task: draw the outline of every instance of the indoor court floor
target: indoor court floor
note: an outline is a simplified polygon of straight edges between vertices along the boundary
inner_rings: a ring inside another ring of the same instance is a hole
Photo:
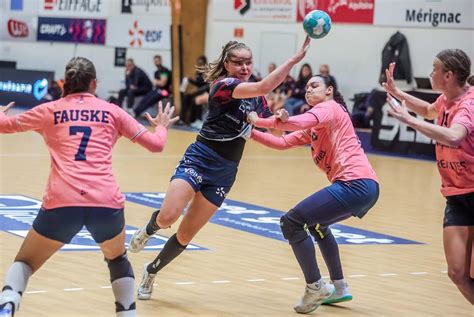
[[[192,242],[193,246],[158,274],[152,300],[137,302],[138,316],[216,316],[297,316],[291,307],[303,294],[305,283],[288,243],[278,238],[278,216],[312,193],[329,183],[313,163],[307,146],[282,152],[266,148],[249,140],[242,160],[236,182],[228,197],[230,208],[218,211],[215,222],[208,223]],[[339,227],[340,247],[345,275],[354,297],[353,301],[319,308],[311,315],[331,316],[474,316],[474,310],[462,296],[448,278],[442,243],[442,224],[444,201],[439,191],[440,179],[434,162],[375,155],[368,156],[379,177],[381,193],[378,203],[362,220],[353,218],[346,221]],[[78,246],[73,250],[57,252],[31,279],[17,316],[114,316],[114,301],[106,265],[100,252]],[[0,136],[0,275],[2,280],[22,242],[21,233],[28,229],[26,216],[24,223],[14,213],[25,209],[8,207],[14,199],[41,200],[49,170],[50,159],[41,137],[34,132]],[[123,138],[117,143],[114,153],[114,171],[123,192],[132,193],[129,197],[138,197],[143,203],[126,201],[126,222],[131,232],[145,223],[154,209],[146,204],[159,202],[160,194],[166,191],[170,176],[186,148],[196,137],[196,133],[171,129],[165,152],[153,154]],[[158,251],[145,251],[137,254],[129,253],[138,285],[144,263],[153,259]],[[176,223],[171,229],[159,231],[159,236],[170,237],[178,227]],[[323,275],[328,274],[318,249],[318,259]]]

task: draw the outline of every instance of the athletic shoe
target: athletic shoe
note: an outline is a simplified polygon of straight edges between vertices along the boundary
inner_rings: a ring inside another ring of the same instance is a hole
[[[0,317],[10,317],[14,316],[15,312],[18,311],[21,298],[21,296],[18,292],[11,290],[4,290],[4,291],[0,293]]]
[[[310,313],[318,308],[322,303],[326,299],[332,295],[335,291],[334,285],[325,283],[321,280],[320,284],[319,289],[313,289],[308,286],[306,286],[304,295],[300,300],[294,307],[294,309],[297,313],[306,314]]]
[[[352,300],[354,298],[353,297],[350,293],[348,286],[346,282],[343,282],[340,288],[338,285],[335,285],[335,293],[333,293],[330,297],[323,301],[323,305],[333,304]]]
[[[137,253],[143,249],[148,241],[151,237],[151,236],[147,234],[146,229],[147,225],[146,225],[141,228],[137,230],[136,230],[131,239],[129,245],[128,250],[134,253]]]
[[[153,291],[153,287],[154,281],[156,274],[149,273],[147,270],[148,263],[144,265],[142,277],[137,293],[139,301],[140,300],[149,300],[151,297]]]

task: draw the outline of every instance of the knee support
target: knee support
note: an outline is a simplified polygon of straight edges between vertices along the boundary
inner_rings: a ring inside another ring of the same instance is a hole
[[[284,238],[288,240],[290,244],[298,243],[302,241],[308,237],[308,235],[304,227],[304,223],[299,223],[293,220],[286,214],[280,218],[280,225]]]
[[[111,260],[106,259],[107,264],[109,269],[111,282],[121,278],[126,277],[134,278],[133,270],[131,265],[128,259],[126,252],[125,253]]]
[[[317,241],[319,241],[323,239],[327,236],[331,234],[332,234],[329,228],[329,227],[320,224],[316,224],[316,226],[309,227],[308,229],[310,233],[315,239]]]

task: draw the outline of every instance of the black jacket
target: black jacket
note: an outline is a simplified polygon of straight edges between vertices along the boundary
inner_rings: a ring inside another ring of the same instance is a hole
[[[386,44],[382,52],[382,63],[381,74],[383,74],[388,67],[391,62],[396,62],[396,66],[394,72],[394,79],[398,80],[401,79],[405,79],[407,83],[411,83],[412,77],[412,73],[411,62],[409,52],[409,48],[407,40],[404,35],[397,31],[390,39]]]

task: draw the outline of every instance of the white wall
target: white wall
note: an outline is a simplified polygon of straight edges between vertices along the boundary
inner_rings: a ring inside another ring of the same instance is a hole
[[[330,64],[331,72],[336,78],[341,91],[347,100],[352,97],[354,93],[368,91],[376,87],[381,67],[381,54],[384,46],[392,34],[399,31],[406,36],[409,44],[413,75],[417,77],[427,77],[431,71],[433,58],[440,50],[448,48],[459,48],[466,52],[474,64],[474,30],[464,30],[425,28],[402,28],[380,27],[352,24],[333,24],[331,31],[327,37],[319,40],[313,40],[306,57],[300,64],[307,62],[312,64],[313,72],[317,73],[320,64],[325,63]],[[260,50],[260,41],[266,32],[277,32],[295,34],[297,38],[297,45],[301,45],[306,37],[300,23],[258,23],[234,21],[228,22],[214,21],[213,0],[209,0],[206,46],[206,54],[211,60],[217,58],[221,51],[221,47],[229,40],[237,40],[245,43],[252,49],[254,58],[255,68],[266,74],[266,64],[260,65],[261,61],[269,61],[275,56],[275,62],[280,62],[279,57],[283,51],[288,58],[296,51],[297,47],[292,47],[291,43],[275,42],[273,48],[265,51]],[[245,29],[243,38],[236,39],[232,36],[236,27]],[[292,71],[292,75],[296,75],[301,67],[297,65]]]

